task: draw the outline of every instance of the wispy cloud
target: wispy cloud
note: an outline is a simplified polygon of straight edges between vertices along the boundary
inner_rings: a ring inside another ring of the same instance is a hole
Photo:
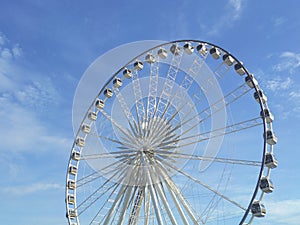
[[[275,92],[289,89],[293,83],[293,80],[289,77],[285,78],[285,79],[278,76],[273,79],[268,80],[267,83],[267,88],[270,90]]]
[[[5,35],[4,34],[0,32],[0,47],[4,45],[5,44],[7,39]]]
[[[36,183],[25,185],[20,185],[8,187],[4,187],[0,189],[0,192],[3,194],[16,195],[21,196],[33,194],[38,192],[45,191],[60,189],[63,189],[63,186],[59,184],[55,183],[48,183],[44,182],[46,183]]]
[[[228,6],[232,9],[232,13],[234,13],[233,17],[234,19],[238,19],[240,17],[242,6],[242,0],[230,0],[228,4]]]
[[[240,19],[242,13],[245,0],[230,0],[227,4],[224,10],[224,14],[220,16],[217,22],[211,26],[211,30],[207,33],[212,36],[218,34],[225,28],[229,28],[233,26],[233,23]]]
[[[278,201],[271,203],[267,204],[269,205],[268,220],[270,224],[281,224],[298,225],[300,220],[299,207],[300,209],[300,199],[293,199],[289,200],[284,200]]]
[[[24,103],[28,106],[30,106],[41,109],[53,104],[56,105],[59,103],[59,95],[55,89],[50,78],[46,78],[42,81],[44,82],[35,81],[29,82],[30,83],[25,85],[22,89],[15,92],[15,96],[19,102]]]
[[[299,89],[300,87],[298,81],[297,73],[299,73],[300,63],[300,53],[286,51],[279,54],[271,54],[267,56],[267,60],[271,60],[274,66],[270,66],[269,71],[266,73],[259,71],[259,76],[263,77],[265,81],[262,85],[270,94],[276,96],[276,99],[269,105],[273,106],[275,114],[280,115],[280,119],[299,118],[300,114],[300,94]]]
[[[287,22],[287,19],[283,17],[274,17],[276,18],[272,18],[271,21],[273,25],[273,26],[277,27],[281,26]]]
[[[17,58],[21,56],[22,56],[23,52],[18,43],[14,45],[10,48],[8,45],[9,42],[7,38],[4,34],[0,32],[0,58],[5,59],[11,59],[12,57]]]
[[[300,68],[300,53],[291,52],[287,51],[288,52],[283,52],[279,57],[281,60],[281,62],[280,62],[273,67],[274,70],[278,72],[281,72],[286,71],[290,73],[291,74],[295,73],[295,71],[299,66]]]
[[[38,145],[40,149],[45,149],[53,145],[59,148],[64,148],[71,144],[69,139],[54,134],[56,133],[47,127],[43,116],[46,111],[59,105],[61,98],[50,78],[36,72],[29,72],[25,67],[20,65],[17,58],[22,57],[23,51],[19,45],[15,44],[10,47],[6,37],[0,33],[0,45],[2,42],[2,49],[0,49],[0,122],[1,126],[0,133],[2,143],[3,151],[27,151],[36,149]]]
[[[300,101],[300,91],[293,91],[289,93],[289,96],[295,100]]]
[[[19,104],[12,101],[14,99],[10,96],[2,96],[0,99],[0,116],[1,128],[0,133],[2,145],[4,147],[2,151],[35,151],[38,146],[40,151],[49,149],[55,146],[56,149],[60,149],[67,148],[71,143],[71,141],[65,137],[57,136],[49,130],[45,128],[42,122],[37,119],[37,115]]]

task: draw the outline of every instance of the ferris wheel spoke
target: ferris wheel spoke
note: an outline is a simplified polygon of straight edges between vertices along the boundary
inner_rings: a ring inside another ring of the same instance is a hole
[[[145,186],[141,187],[136,187],[136,190],[134,191],[139,190],[136,192],[138,193],[131,196],[135,196],[135,199],[131,201],[132,203],[132,207],[129,219],[128,225],[133,225],[137,223],[138,221],[138,215],[140,214],[140,210],[142,205],[142,203],[144,199],[145,190]]]
[[[172,199],[175,204],[175,206],[181,218],[184,225],[189,225],[189,223],[183,210],[175,193],[174,194],[174,189],[173,191],[167,183],[166,185],[167,189],[170,194]]]
[[[121,184],[121,187],[117,195],[114,200],[112,205],[106,214],[104,218],[104,220],[103,224],[109,224],[109,220],[110,221],[113,214],[114,212],[115,214],[115,210],[119,203],[120,199],[120,198],[124,198],[121,196],[125,195],[126,191],[132,185]],[[119,183],[121,183],[123,179],[123,181],[127,181],[131,179],[133,179],[133,177],[136,177],[137,170],[138,170],[136,165],[130,164],[133,166],[132,170],[126,170],[125,175],[121,176],[121,179]]]
[[[155,110],[156,104],[156,99],[158,88],[159,70],[159,57],[156,57],[154,62],[150,64],[150,73],[149,88],[147,106],[146,110],[147,112],[147,119],[153,118]]]
[[[152,181],[158,179],[159,181],[149,185],[152,185],[157,195],[158,199],[159,200],[161,201],[164,206],[164,207],[166,210],[171,223],[175,225],[177,225],[177,223],[172,211],[170,207],[164,191],[162,187],[163,186],[160,174],[160,171],[153,167],[154,166],[149,166],[150,175],[152,180]],[[156,173],[156,177],[157,178],[153,177]]]
[[[138,75],[138,70],[134,70],[132,77],[132,85],[133,91],[135,98],[135,108],[136,106],[137,120],[140,128],[142,123],[145,119],[146,114],[144,105],[143,100],[142,89],[141,91],[140,81]]]
[[[153,143],[159,143],[159,139],[160,141],[161,139],[162,134],[164,137],[163,142],[167,141],[171,139],[174,140],[176,136],[176,134],[170,133],[169,130],[170,126],[169,126],[164,123],[162,123],[156,127],[155,132],[152,132],[152,137],[149,138],[149,140]]]
[[[104,158],[120,158],[122,157],[127,158],[125,157],[136,155],[136,151],[132,150],[121,150],[123,151],[119,151],[104,153],[92,154],[88,155],[84,155],[80,158],[83,160],[95,159]]]
[[[199,184],[205,188],[209,190],[219,196],[243,210],[246,211],[247,209],[235,201],[224,195],[210,186],[199,180],[190,175],[177,167],[168,163],[169,162],[164,161],[164,164],[168,166],[168,167],[181,174],[193,181]]]
[[[113,138],[108,137],[101,135],[100,135],[96,132],[91,132],[90,135],[96,137],[101,138],[101,139],[110,141],[117,144],[121,144],[120,145],[124,143],[120,141]]]
[[[82,177],[81,179],[77,180],[77,184],[76,187],[78,188],[84,185],[102,177],[106,176],[111,173],[116,171],[114,167],[114,166],[118,168],[117,165],[119,164],[121,165],[129,161],[127,160],[129,159],[120,159],[122,160],[115,161],[102,168],[101,169],[101,170],[97,170],[88,175]],[[109,169],[111,170],[106,170]],[[121,168],[123,167],[119,167]],[[99,172],[101,171],[101,173]]]
[[[230,125],[226,126],[222,128],[216,129],[215,130],[189,136],[178,139],[178,142],[191,139],[198,138],[200,139],[186,143],[177,146],[177,148],[181,148],[185,146],[191,145],[200,142],[205,141],[209,139],[219,137],[225,135],[234,133],[238,132],[242,130],[249,129],[257,126],[262,125],[261,119],[262,118],[259,117],[251,119],[245,121]],[[162,145],[167,145],[171,143],[167,142]]]
[[[227,106],[236,101],[242,97],[250,91],[251,89],[244,83],[235,89],[224,96],[225,97],[218,100],[213,103],[207,108],[201,111],[199,114],[205,114],[208,116],[206,117],[211,117],[214,113],[219,112],[225,106]],[[221,106],[222,106],[220,109],[220,103],[222,103]],[[209,113],[209,111],[214,111],[211,113]]]
[[[184,81],[188,81],[183,83],[187,83],[189,85],[182,84],[182,87],[187,87],[185,88],[187,91],[192,83],[190,79],[188,77],[190,73],[194,74],[194,76],[197,76],[200,71],[201,73],[201,69],[205,61],[206,57],[203,59],[201,59],[197,57],[196,56],[192,65],[189,70],[189,73],[185,76],[187,76]],[[209,91],[213,89],[207,89],[203,87],[205,87],[210,83],[212,82],[211,79],[215,79],[216,78],[212,77],[208,79],[207,79],[205,83],[201,86],[202,90],[201,94],[199,97],[199,92],[196,91],[192,96],[197,99],[197,100],[194,107],[192,107],[188,113],[187,112],[185,116],[183,119],[187,117],[198,104],[201,103],[205,96],[204,94],[208,94]],[[229,68],[226,64],[222,63],[220,66],[215,69],[213,73],[216,75],[217,79],[218,80],[222,79],[227,72],[229,71],[230,67]],[[180,108],[176,111],[180,111],[182,107],[186,106],[184,101]],[[223,72],[220,72],[221,68],[225,68],[226,69],[221,71]]]
[[[131,136],[130,135],[129,132],[114,120],[107,112],[102,109],[98,111],[100,112],[113,124],[127,137]]]
[[[159,156],[163,156],[168,159],[168,158],[172,159],[173,158],[178,158],[194,160],[207,161],[223,163],[231,164],[235,164],[251,166],[261,166],[261,162],[259,161],[244,160],[236,159],[223,158],[213,157],[209,157],[194,155],[184,154],[184,153],[165,151],[159,150],[157,151],[158,155]]]
[[[183,136],[186,132],[187,133],[193,129],[201,123],[210,118],[215,114],[223,109],[229,105],[243,96],[251,90],[246,84],[243,84],[237,88],[226,95],[222,98],[209,105],[210,106],[206,108],[197,114],[197,116],[199,116],[203,115],[202,119],[201,120],[199,119],[197,123],[193,124],[189,129],[185,130],[182,134]],[[173,132],[184,125],[195,119],[195,116],[190,117],[192,118],[187,118],[191,112],[195,109],[197,103],[192,107],[191,107],[189,112],[182,118],[182,122],[173,128],[172,132]]]
[[[181,218],[185,225],[188,225],[189,223],[184,212],[183,211],[181,207],[181,205],[183,206],[189,217],[192,220],[193,224],[198,225],[199,223],[197,217],[200,218],[197,214],[192,208],[191,205],[183,195],[180,190],[168,174],[168,173],[165,167],[160,161],[156,160],[156,162],[158,166],[160,172],[168,190],[171,195],[172,198],[181,217]]]
[[[176,49],[179,48],[175,43],[172,47],[174,46],[176,53],[173,53],[173,56],[167,73],[165,81],[163,85],[163,89],[158,101],[157,106],[156,105],[157,109],[156,113],[160,114],[164,111],[168,104],[168,98],[169,100],[172,93],[175,82],[176,77],[179,70],[179,65],[180,65],[183,54],[183,50],[182,49]]]
[[[119,137],[123,140],[121,141],[117,140],[113,138],[108,137],[101,135],[96,134],[98,133],[91,133],[91,135],[102,139],[105,140],[118,144],[119,144],[118,148],[122,149],[122,146],[126,146],[125,150],[126,149],[130,148],[134,148],[133,142],[134,143],[136,142],[133,140],[132,139],[132,135],[130,136],[125,136]]]
[[[90,225],[96,222],[96,218],[97,219],[101,212],[104,208],[105,206],[109,201],[108,201],[112,196],[114,192],[115,190],[116,192],[116,190],[120,184],[118,183],[116,183],[114,188],[113,190],[104,202],[98,211],[92,219],[89,224]],[[99,224],[102,222],[97,222]]]
[[[151,212],[151,204],[150,206],[151,200],[151,196],[149,192],[149,190],[147,186],[148,185],[144,186],[143,193],[144,202],[143,200],[144,213],[143,211],[144,215],[144,225],[149,225],[149,219]],[[129,223],[128,225],[137,225],[138,221],[135,217],[135,219],[134,221],[133,219],[131,224]]]
[[[103,184],[87,197],[79,204],[78,203],[77,210],[78,210],[82,208],[84,208],[83,209],[79,211],[79,215],[86,211],[89,208],[98,201],[101,197],[107,193],[112,189],[114,190],[111,192],[114,192],[118,186],[117,183],[115,183],[109,186],[107,186],[109,182],[121,172],[125,172],[123,168],[119,168],[112,176],[108,178],[107,179]],[[97,196],[95,195],[100,194]],[[122,180],[121,178],[120,181]]]
[[[110,186],[106,189],[105,188],[106,183],[107,185],[107,181],[104,186],[104,184],[98,188],[90,195],[79,204],[76,209],[78,210],[78,214],[79,216],[85,212],[87,210],[94,204],[109,191],[112,189],[114,191],[116,190],[117,186],[117,184],[116,183]],[[101,193],[96,197],[95,196],[101,189]],[[102,190],[103,189],[105,190]]]
[[[163,225],[162,215],[161,214],[161,210],[159,206],[158,197],[153,185],[154,181],[153,179],[152,181],[151,173],[149,169],[146,169],[146,178],[149,185],[148,186],[150,193],[154,208],[158,225]]]
[[[193,129],[201,123],[213,116],[214,114],[218,112],[244,95],[251,89],[248,89],[244,84],[239,87],[225,96],[223,100],[223,98],[218,100],[208,107],[200,112],[195,116],[195,115],[190,118],[188,118],[188,117],[192,111],[196,108],[196,106],[200,101],[196,102],[194,106],[191,106],[188,112],[183,116],[182,121],[182,122],[175,125],[173,129],[168,132],[174,132],[184,125],[185,125],[192,121],[196,119],[198,121],[197,122],[190,126],[190,128],[184,131],[181,135],[183,135],[187,133]],[[182,108],[181,109],[174,113],[167,123],[170,123],[171,121]],[[203,118],[201,120],[197,117],[201,115],[204,114]],[[227,100],[226,98],[230,98],[229,97],[233,98],[231,100]],[[224,105],[222,102],[226,100],[227,101]],[[183,102],[182,107],[186,106]],[[211,109],[214,109],[212,113]]]
[[[129,204],[130,204],[130,194],[131,196],[133,186],[129,186],[126,190],[126,193],[123,195],[125,196],[122,207],[120,214],[119,219],[117,223],[118,225],[122,225],[125,217],[125,213],[127,209]],[[118,205],[121,205],[121,201],[120,204]]]
[[[131,123],[129,123],[131,130],[134,134],[135,135],[130,134],[130,131],[124,128],[117,123],[113,118],[108,115],[105,111],[101,110],[101,111],[106,117],[112,121],[114,121],[113,123],[123,134],[124,135],[119,138],[123,140],[121,141],[111,138],[101,135],[99,135],[94,132],[92,135],[96,136],[105,140],[107,140],[121,145],[125,145],[130,148],[133,147],[132,143],[136,143],[135,137],[141,133],[140,128],[140,127],[137,128],[135,121],[133,121],[134,125],[135,125],[136,129],[133,128]],[[136,130],[138,130],[139,134],[136,133]]]
[[[194,77],[198,76],[200,74],[204,61],[198,57],[195,56],[193,61],[192,63],[179,86],[179,87],[176,92],[173,96],[169,97],[169,102],[173,107],[168,110],[168,114],[165,117],[170,118],[174,119],[174,114],[177,114],[181,107],[185,105],[186,103],[184,97],[192,85],[194,81]]]
[[[118,88],[114,89],[115,93],[116,91],[116,96],[126,117],[128,121],[128,123],[134,123],[136,122],[131,112],[130,111],[129,107],[126,102],[122,94],[119,90]]]
[[[124,193],[127,186],[125,185],[118,184],[119,187],[119,185],[121,186],[116,197],[113,202],[113,204],[109,209],[107,213],[105,214],[103,219],[98,224],[102,223],[103,224],[108,224],[108,222],[112,219],[113,213],[114,213],[117,206],[117,204],[122,197]],[[100,209],[97,214],[98,214],[102,211],[106,204],[107,204],[111,201],[109,201],[114,193],[115,192],[111,192],[111,193],[104,203]],[[98,217],[95,217],[91,222],[90,224],[92,224],[95,220]],[[104,218],[106,220],[103,222]],[[114,191],[116,191],[115,189]]]
[[[161,186],[163,185],[160,183],[158,184],[153,185],[155,186],[158,194],[165,208],[170,219],[172,223],[172,224],[176,225],[177,223],[175,218],[171,210],[170,206],[163,190]]]
[[[217,77],[217,80],[219,80],[223,78],[226,74],[227,73],[229,72],[231,67],[229,66],[223,61],[222,63],[213,70],[213,74]]]

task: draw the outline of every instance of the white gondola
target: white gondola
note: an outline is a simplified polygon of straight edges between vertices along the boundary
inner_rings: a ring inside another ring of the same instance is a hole
[[[251,211],[254,216],[259,217],[264,217],[266,214],[266,209],[264,205],[259,201],[254,201],[251,206]]]
[[[83,132],[88,134],[89,132],[90,134],[91,127],[87,124],[83,124],[81,128],[81,129]]]
[[[258,85],[258,84],[257,80],[254,78],[253,74],[249,74],[249,75],[245,77],[245,81],[250,88],[255,88],[253,87]]]
[[[222,57],[224,62],[229,66],[232,66],[233,65],[235,61],[233,57],[231,55],[227,54],[224,54],[226,55],[222,55],[224,56]]]
[[[97,99],[95,105],[98,109],[103,109],[105,104],[104,105],[104,101],[99,99]]]
[[[234,65],[234,68],[237,73],[242,76],[243,75],[246,73],[244,68],[243,67],[241,63],[238,63]]]
[[[166,50],[162,48],[158,50],[158,56],[163,59],[166,59],[167,57],[167,50]]]
[[[273,169],[277,167],[278,165],[278,161],[274,155],[275,154],[269,153],[268,152],[265,156],[265,164],[268,168]]]
[[[67,198],[67,203],[70,204],[74,204],[75,203],[75,199],[74,195],[68,195]]]
[[[178,55],[180,53],[180,49],[179,46],[178,46],[175,44],[173,44],[170,48],[171,53],[175,55]]]
[[[206,55],[208,51],[206,45],[204,44],[199,44],[196,48],[199,54],[202,54],[200,55],[205,56]]]
[[[221,51],[217,48],[216,47],[212,47],[210,50],[210,53],[214,59],[219,59],[221,55]]]
[[[267,123],[269,123],[273,122],[274,118],[274,116],[270,111],[269,109],[264,109],[264,110],[260,112],[261,117],[263,118],[263,117],[265,118]]]
[[[271,180],[267,177],[262,177],[260,181],[260,187],[262,191],[266,193],[270,193],[273,192],[274,188],[274,186]]]
[[[122,86],[122,80],[119,78],[115,78],[113,81],[113,86],[116,88],[118,88]]]
[[[126,68],[125,70],[124,68],[123,75],[125,78],[131,78],[132,76],[132,71],[131,70]]]
[[[134,64],[134,69],[139,71],[143,69],[143,63],[140,61],[136,61]]]
[[[146,62],[151,64],[155,62],[155,57],[151,54],[147,54],[145,58],[145,60]]]
[[[80,153],[74,150],[72,152],[72,159],[76,161],[78,161],[80,158]]]
[[[262,104],[263,103],[267,102],[267,97],[263,92],[262,90],[258,90],[258,91],[254,93],[254,97],[257,102],[259,103],[260,102],[259,98],[260,99],[262,100]]]
[[[104,90],[104,95],[108,98],[112,97],[113,95],[113,93],[111,89],[108,88]]]
[[[76,189],[75,188],[75,184],[76,186],[75,181],[71,180],[70,179],[67,183],[67,187],[72,190]]]
[[[90,120],[95,121],[97,118],[97,113],[95,112],[89,112],[88,117]]]
[[[77,217],[77,214],[75,209],[69,209],[69,216],[70,218],[74,218]]]
[[[273,131],[271,130],[267,130],[266,135],[266,140],[269,145],[273,145],[277,143],[277,138]]]
[[[78,137],[76,140],[76,145],[80,147],[84,147],[85,143],[85,140],[82,138]]]
[[[77,167],[75,166],[70,166],[69,169],[69,173],[73,175],[76,175],[78,170],[77,171]]]
[[[190,55],[194,52],[194,48],[190,43],[186,43],[183,47],[185,52],[189,55]]]

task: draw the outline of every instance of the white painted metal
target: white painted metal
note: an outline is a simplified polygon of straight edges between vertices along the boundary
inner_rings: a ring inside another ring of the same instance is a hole
[[[149,50],[142,54],[120,69],[119,73],[114,75],[95,99],[83,120],[72,149],[68,170],[66,188],[67,216],[70,224],[87,225],[78,221],[82,214],[84,219],[90,213],[94,213],[94,217],[86,224],[113,225],[159,225],[168,224],[201,225],[206,223],[219,201],[223,201],[245,214],[248,206],[241,204],[232,196],[228,197],[221,191],[198,178],[196,174],[187,170],[189,165],[181,167],[181,162],[189,160],[195,162],[210,162],[217,165],[232,164],[249,168],[267,168],[267,174],[261,179],[260,201],[264,194],[272,192],[274,187],[269,178],[271,169],[277,167],[277,161],[273,156],[273,146],[278,141],[272,129],[273,116],[266,105],[267,100],[253,75],[249,74],[239,61],[230,54],[219,47],[201,42],[186,41],[172,43]],[[203,149],[194,148],[194,152],[184,151],[205,141],[246,130],[258,126],[267,126],[265,142],[268,146],[265,163],[253,160],[206,156],[199,154]],[[261,107],[263,113],[260,117],[248,118],[217,129],[203,130],[202,125],[209,122],[212,117],[225,107],[239,103],[238,98],[244,100],[250,90],[254,91],[254,97]],[[211,72],[215,79],[221,80],[233,69],[240,75],[247,74],[241,85],[226,91],[223,97],[210,102],[208,107],[201,107],[206,96],[215,90],[209,90],[209,79],[200,84],[198,79],[205,70]],[[187,194],[184,184],[178,184],[171,177],[181,176],[198,189],[202,189],[222,200],[211,200],[204,209],[197,206]],[[259,211],[252,210],[253,216],[245,219],[250,224],[255,216],[264,216],[265,212],[264,206],[259,203]],[[95,172],[82,177],[81,163],[86,163],[84,168]],[[214,69],[206,70],[208,60],[214,61]],[[206,58],[208,48],[212,57]],[[119,112],[113,111],[117,103]],[[256,203],[252,203],[248,209],[254,208]],[[213,60],[219,58],[223,55],[223,61]],[[181,67],[181,63],[186,63],[187,67]],[[219,102],[226,102],[220,108]],[[202,91],[194,91],[201,86]],[[131,88],[131,92],[122,92]],[[196,132],[192,129],[200,127]],[[193,100],[186,100],[187,96]]]

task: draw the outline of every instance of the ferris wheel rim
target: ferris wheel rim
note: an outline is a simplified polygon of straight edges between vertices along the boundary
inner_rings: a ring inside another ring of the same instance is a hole
[[[126,65],[119,69],[116,73],[112,75],[110,79],[104,84],[102,89],[101,89],[96,97],[90,107],[92,107],[97,98],[97,96],[101,94],[105,89],[109,83],[111,83],[114,78],[123,70],[129,65],[133,63],[135,60],[144,55],[148,52],[168,44],[179,43],[188,42],[201,43],[218,48],[223,52],[229,54],[233,57],[236,62],[241,64],[242,68],[244,69],[247,76],[250,76],[250,74],[245,66],[234,56],[224,49],[214,44],[207,42],[196,40],[177,40],[175,41],[167,42],[160,45],[154,47],[144,52],[137,56],[133,59],[129,61]],[[243,217],[240,223],[241,224],[243,224],[247,217],[250,211],[251,207],[252,204],[255,199],[259,189],[260,180],[263,174],[264,169],[265,165],[265,153],[266,155],[268,145],[266,141],[266,136],[264,139],[264,144],[261,163],[261,168],[258,177],[254,193]],[[267,105],[263,102],[261,98],[259,98],[260,109],[263,110],[267,108],[268,109]],[[263,121],[263,126],[264,134],[266,134],[267,128],[267,123],[265,117],[262,117]],[[259,86],[254,84],[254,88],[256,92],[260,91],[261,90]],[[80,126],[79,128],[76,135],[76,137],[77,137],[80,131]],[[90,110],[87,110],[87,112],[84,117],[85,119],[88,115],[88,111]],[[68,165],[68,169],[69,169],[71,158],[70,159]],[[261,200],[265,192],[262,192],[262,196],[260,198]],[[73,149],[75,145],[75,140],[72,147],[72,149]],[[68,191],[66,187],[66,197],[67,195],[67,191]],[[81,124],[83,124],[84,120],[84,118],[82,122]],[[67,174],[67,180],[68,178],[68,172]],[[67,204],[67,210],[69,209]],[[76,181],[76,176],[75,179]]]

